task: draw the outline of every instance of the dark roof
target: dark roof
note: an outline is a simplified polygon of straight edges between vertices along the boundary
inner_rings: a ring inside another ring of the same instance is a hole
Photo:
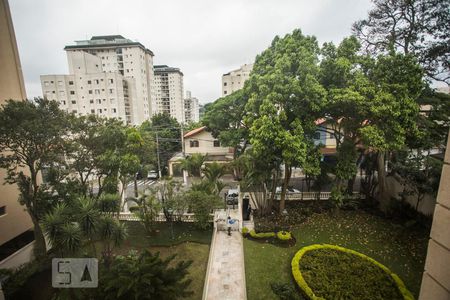
[[[179,74],[183,75],[179,68],[170,67],[166,65],[154,65],[154,72],[157,73],[181,73]]]
[[[111,41],[117,39],[126,39],[121,35],[105,35],[103,36],[93,36],[92,35],[91,40],[107,40]]]
[[[89,49],[91,48],[98,49],[115,47],[128,46],[138,46],[146,52],[153,56],[154,56],[154,53],[139,42],[134,42],[125,38],[120,35],[107,35],[103,36],[91,36],[93,37],[85,42],[94,41],[99,41],[104,40],[108,42],[104,43],[84,44],[70,45],[64,46],[64,50],[79,49]],[[109,43],[117,39],[122,40],[129,40],[123,42],[117,43]]]

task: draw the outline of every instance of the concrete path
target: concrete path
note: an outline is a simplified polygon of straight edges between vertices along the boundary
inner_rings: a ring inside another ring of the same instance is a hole
[[[246,300],[246,294],[245,271],[244,263],[243,242],[242,234],[238,231],[233,231],[230,237],[227,232],[222,230],[217,230],[214,234],[211,247],[210,258],[203,297],[206,300]],[[233,218],[234,213],[231,213],[231,217]]]

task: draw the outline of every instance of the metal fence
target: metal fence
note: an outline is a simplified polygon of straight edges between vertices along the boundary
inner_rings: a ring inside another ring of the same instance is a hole
[[[331,196],[331,192],[302,192],[298,193],[287,193],[285,199],[288,200],[297,200],[295,201],[304,200],[308,201],[311,200],[328,200]],[[365,195],[359,192],[353,192],[353,198],[363,198]],[[276,200],[280,200],[281,196],[282,195],[278,194],[275,197]]]
[[[188,222],[194,222],[195,220],[195,214],[193,213],[186,213],[182,214],[173,214],[171,218],[175,221]],[[129,212],[121,212],[119,215],[119,220],[124,221],[140,221],[140,218],[135,213]],[[156,222],[164,222],[168,221],[165,216],[164,213],[160,213],[154,220]],[[214,216],[212,213],[211,216],[210,214],[212,222]]]

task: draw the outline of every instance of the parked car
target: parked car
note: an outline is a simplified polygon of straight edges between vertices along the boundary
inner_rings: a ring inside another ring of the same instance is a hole
[[[238,203],[238,201],[239,193],[237,189],[231,189],[227,191],[226,201],[227,205],[239,204]]]
[[[287,189],[287,193],[301,193],[301,191],[292,187],[293,186],[289,186]],[[282,189],[282,188],[283,187],[279,186],[277,187],[276,188],[276,193],[281,193]]]
[[[151,180],[155,180],[159,178],[158,173],[157,171],[152,170],[148,172],[147,179]]]

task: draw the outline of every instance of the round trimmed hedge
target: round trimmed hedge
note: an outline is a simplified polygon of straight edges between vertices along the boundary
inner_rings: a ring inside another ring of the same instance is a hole
[[[277,238],[282,241],[288,241],[292,239],[292,236],[290,232],[286,231],[278,231],[277,234]]]
[[[332,299],[396,299],[413,300],[414,296],[409,292],[400,278],[385,266],[371,258],[359,252],[334,245],[322,244],[315,244],[301,249],[295,254],[292,260],[291,265],[293,277],[300,288],[309,299],[317,300]]]

